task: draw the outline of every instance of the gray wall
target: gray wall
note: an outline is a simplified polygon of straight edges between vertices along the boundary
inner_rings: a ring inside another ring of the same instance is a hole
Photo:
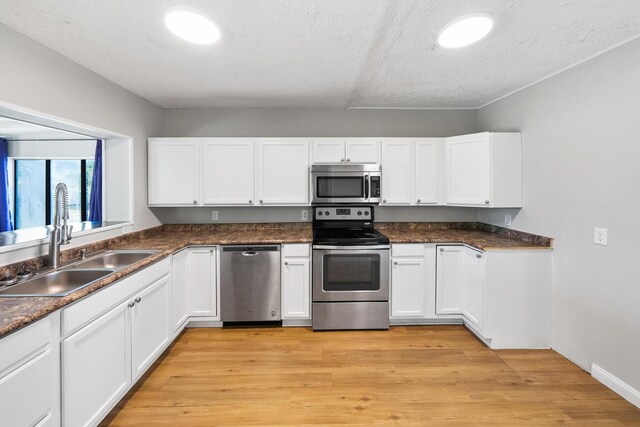
[[[640,224],[637,218],[640,207],[640,143],[637,126],[640,115],[640,40],[636,40],[545,81],[479,110],[479,124],[482,130],[507,131],[522,130],[524,149],[524,209],[514,213],[513,228],[555,237],[553,288],[553,348],[587,370],[595,363],[635,388],[640,390],[640,269],[638,243]],[[596,246],[593,242],[593,226],[609,228],[609,246]],[[505,211],[484,210],[478,215],[481,221],[502,224]]]
[[[345,136],[361,137],[370,136],[442,137],[474,132],[477,128],[477,114],[475,110],[355,110],[312,108],[250,108],[246,109],[234,108],[220,109],[166,109],[164,116],[164,136],[192,136],[196,137],[217,136],[243,136],[282,137],[309,136],[322,137]]]
[[[195,137],[218,136],[238,136],[287,137],[302,136],[321,137],[344,136],[388,136],[409,137],[428,136],[437,137],[471,133],[477,131],[477,112],[473,110],[358,110],[307,108],[277,108],[221,109],[166,109],[164,115],[164,136],[190,136]],[[376,210],[378,220],[415,221],[476,221],[478,211],[472,208],[466,209],[443,207],[425,207],[393,208],[387,207]],[[274,222],[301,221],[300,208],[284,208],[278,207],[254,208],[219,208],[219,222]],[[194,223],[211,222],[211,208],[153,208],[153,212],[164,223]]]
[[[5,26],[0,24],[0,56],[2,63],[0,70],[0,101],[49,115],[130,136],[134,138],[134,215],[135,229],[144,229],[160,223],[147,206],[147,156],[146,141],[147,137],[161,134],[163,114],[161,109],[66,58]]]

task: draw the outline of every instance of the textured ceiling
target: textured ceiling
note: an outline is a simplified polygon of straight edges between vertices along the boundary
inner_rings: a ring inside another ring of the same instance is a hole
[[[20,32],[161,107],[338,107],[461,108],[476,108],[640,34],[640,0],[205,0],[0,0],[0,22]],[[175,5],[190,6],[201,10],[215,19],[222,28],[222,39],[218,44],[208,46],[192,45],[175,38],[163,25],[164,10]],[[463,49],[445,50],[437,46],[436,35],[441,27],[458,16],[473,12],[489,12],[496,17],[495,29],[485,40]]]

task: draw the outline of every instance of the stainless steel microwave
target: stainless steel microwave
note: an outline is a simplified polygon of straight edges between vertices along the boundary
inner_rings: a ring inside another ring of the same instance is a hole
[[[312,196],[312,203],[316,204],[323,203],[379,203],[381,198],[381,169],[379,164],[367,163],[355,163],[351,164],[315,164],[311,166]]]

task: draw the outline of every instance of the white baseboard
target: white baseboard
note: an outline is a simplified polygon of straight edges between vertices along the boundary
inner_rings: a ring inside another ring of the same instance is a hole
[[[312,320],[310,319],[286,319],[282,320],[282,326],[285,327],[307,327],[312,326]]]
[[[613,375],[603,369],[596,364],[592,364],[591,369],[591,376],[612,390],[637,407],[640,408],[640,392]]]
[[[186,328],[220,328],[224,325],[221,321],[209,320],[198,320],[190,319],[186,326]]]

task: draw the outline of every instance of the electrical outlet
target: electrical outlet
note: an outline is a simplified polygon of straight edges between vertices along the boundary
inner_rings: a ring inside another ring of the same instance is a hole
[[[511,227],[512,223],[512,219],[511,215],[505,215],[505,221],[504,219],[505,226],[510,227]]]
[[[218,221],[219,219],[219,212],[215,210],[212,210],[212,221]]]
[[[301,213],[301,219],[304,221],[308,220],[308,211],[306,210],[302,210]]]
[[[594,228],[594,243],[600,245],[607,245],[607,229],[603,228],[596,228],[598,227]]]

